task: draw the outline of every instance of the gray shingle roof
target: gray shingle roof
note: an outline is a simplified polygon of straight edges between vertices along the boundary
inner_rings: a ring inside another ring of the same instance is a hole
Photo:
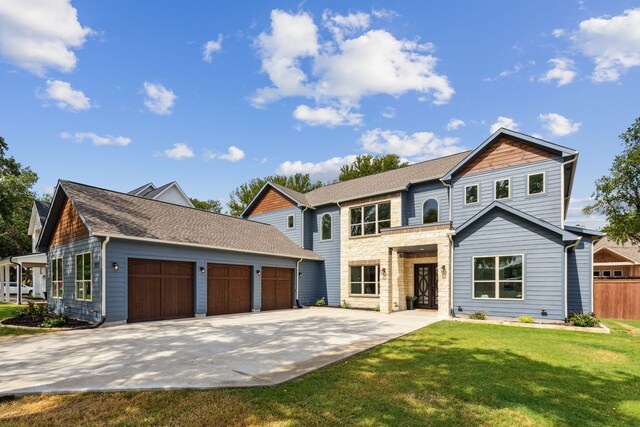
[[[230,216],[207,212],[196,209],[67,181],[59,181],[62,188],[73,203],[79,213],[94,235],[128,238],[139,238],[209,247],[227,250],[267,254],[292,258],[323,259],[311,250],[303,249],[279,231],[274,226]]]
[[[134,195],[143,196],[149,192],[156,188],[154,184],[150,182],[148,183],[143,185],[135,189],[128,192],[128,194]],[[148,187],[152,187],[149,191]],[[148,190],[144,193],[143,190]]]
[[[404,189],[413,184],[441,178],[468,155],[470,151],[464,152],[426,161],[401,168],[324,186],[305,194],[309,206],[320,206],[326,204],[366,197],[372,195],[383,194]]]
[[[612,250],[622,255],[623,256],[633,260],[635,262],[640,263],[640,247],[635,245],[629,242],[623,244],[619,244],[609,238],[605,236],[594,244],[593,250],[596,251],[602,248],[607,248]]]
[[[36,209],[40,220],[40,224],[43,225],[49,212],[50,207],[50,203],[37,200],[35,202]]]
[[[304,194],[288,188],[279,184],[274,183],[269,181],[269,184],[275,187],[292,199],[297,202],[305,206],[311,207],[312,206],[307,199],[306,195]]]

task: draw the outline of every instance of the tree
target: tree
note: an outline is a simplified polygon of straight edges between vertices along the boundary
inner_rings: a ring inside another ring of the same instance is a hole
[[[618,137],[623,141],[624,147],[622,153],[615,156],[608,175],[600,178],[595,182],[596,189],[593,194],[594,202],[583,209],[586,214],[599,213],[606,216],[608,223],[602,230],[611,238],[618,242],[630,241],[636,244],[640,244],[640,117],[638,117],[632,125]]]
[[[202,210],[215,213],[222,213],[222,203],[218,200],[211,199],[206,201],[202,201],[195,198],[190,198],[191,203],[193,204],[196,209]]]
[[[31,240],[27,234],[33,201],[36,195],[32,190],[33,185],[37,182],[38,176],[28,167],[24,167],[12,157],[5,157],[8,146],[4,139],[0,136],[0,258],[12,255],[29,252],[31,248]]]
[[[315,189],[321,187],[322,183],[318,181],[314,182],[311,179],[309,174],[298,173],[292,176],[278,175],[270,176],[263,178],[255,178],[237,187],[234,191],[230,193],[230,200],[228,203],[229,212],[231,215],[240,216],[241,214],[251,202],[266,183],[271,182],[281,185],[298,192],[305,193]]]
[[[403,162],[398,155],[391,154],[380,156],[360,155],[349,165],[343,165],[340,170],[339,181],[345,181],[356,178],[366,176],[385,171],[397,169],[403,167],[408,166],[408,162]]]

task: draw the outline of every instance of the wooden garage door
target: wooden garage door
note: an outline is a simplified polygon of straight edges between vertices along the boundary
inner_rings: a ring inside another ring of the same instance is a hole
[[[252,270],[250,266],[222,264],[208,264],[207,285],[208,289],[207,294],[207,315],[215,315],[247,312],[251,312],[251,274]]]
[[[293,270],[285,268],[264,267],[262,270],[262,311],[282,309],[288,309],[292,308],[293,302]]]
[[[128,263],[128,322],[135,322],[192,317],[194,313],[194,263],[157,260],[130,259]]]

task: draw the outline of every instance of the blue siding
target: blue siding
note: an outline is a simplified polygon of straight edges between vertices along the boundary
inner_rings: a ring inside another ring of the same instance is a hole
[[[581,241],[574,249],[567,254],[568,304],[569,313],[588,313],[594,311],[591,305],[592,297],[592,242],[591,238],[584,235]]]
[[[559,320],[564,320],[564,246],[559,235],[500,210],[493,210],[454,237],[454,283],[453,300],[454,312],[458,315],[474,311],[485,311],[492,316],[518,317],[522,315]],[[472,256],[524,255],[524,300],[520,301],[504,300],[472,299]],[[546,317],[540,316],[543,308],[548,312]]]
[[[313,212],[312,221],[310,222],[312,239],[313,245],[311,249],[319,255],[323,257],[324,262],[320,263],[320,267],[317,298],[324,297],[329,305],[340,305],[341,298],[340,293],[340,216],[340,209],[334,205],[319,208]],[[321,240],[321,230],[320,228],[322,215],[328,213],[332,215],[332,240]]]
[[[253,267],[253,278],[252,307],[255,311],[261,308],[261,279],[255,272],[265,266],[291,268],[295,269],[296,265],[295,259],[264,255],[223,251],[211,249],[187,247],[167,244],[130,241],[118,239],[112,239],[107,246],[107,266],[111,266],[116,261],[120,267],[117,271],[107,267],[107,321],[114,321],[126,320],[128,311],[127,302],[127,270],[128,258],[156,259],[194,262],[196,267],[195,280],[195,310],[197,315],[205,315],[207,307],[207,282],[206,273],[200,273],[200,267],[205,267],[209,263],[222,263],[248,265]],[[305,261],[310,264],[320,264],[315,261]]]
[[[48,255],[47,281],[48,301],[49,306],[72,317],[94,322],[100,320],[102,316],[101,309],[102,276],[101,265],[101,241],[97,238],[92,237],[66,244],[50,249]],[[91,252],[92,256],[92,301],[85,301],[77,300],[75,296],[75,268],[76,264],[75,255]],[[63,257],[63,299],[52,299],[51,276],[51,259]]]
[[[264,223],[271,224],[297,244],[302,246],[301,241],[302,236],[301,229],[302,210],[296,207],[292,207],[290,208],[282,209],[275,211],[258,214],[249,216],[248,219]],[[287,220],[289,215],[294,215],[294,228],[288,228]]]
[[[499,201],[557,226],[561,226],[561,158],[540,161],[512,167],[456,177],[452,181],[453,223],[455,227],[463,223],[488,205],[494,201],[494,182],[499,179],[510,178],[510,198]],[[527,196],[527,175],[545,171],[545,193],[541,195]],[[472,205],[464,205],[464,186],[474,184],[480,184],[480,203]]]
[[[449,221],[449,212],[448,189],[439,181],[412,185],[407,193],[403,195],[403,218],[402,225],[417,225],[422,224],[423,205],[425,201],[432,198],[438,200],[439,210],[439,222],[445,222]]]

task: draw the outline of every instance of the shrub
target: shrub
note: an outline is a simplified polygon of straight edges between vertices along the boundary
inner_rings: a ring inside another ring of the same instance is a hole
[[[351,308],[351,304],[346,301],[347,300],[342,300],[341,307],[342,308],[349,309]]]
[[[476,312],[472,312],[468,314],[468,318],[470,319],[479,320],[486,320],[487,318],[487,313],[483,311],[478,311]]]
[[[530,316],[520,316],[518,320],[522,323],[534,323],[534,318]]]
[[[48,317],[44,318],[40,326],[46,328],[57,327],[61,327],[66,325],[68,321],[68,317],[66,315],[62,314],[63,315],[55,315]]]
[[[325,306],[326,304],[325,298],[323,297],[315,301],[314,305],[320,307]]]
[[[31,317],[35,319],[42,319],[48,313],[48,308],[47,304],[36,304],[32,301],[29,301],[27,305],[19,308],[17,313],[17,317]]]
[[[570,323],[571,323],[575,326],[582,327],[593,327],[599,325],[600,319],[596,317],[593,313],[581,313],[579,314],[572,314],[569,319]]]

